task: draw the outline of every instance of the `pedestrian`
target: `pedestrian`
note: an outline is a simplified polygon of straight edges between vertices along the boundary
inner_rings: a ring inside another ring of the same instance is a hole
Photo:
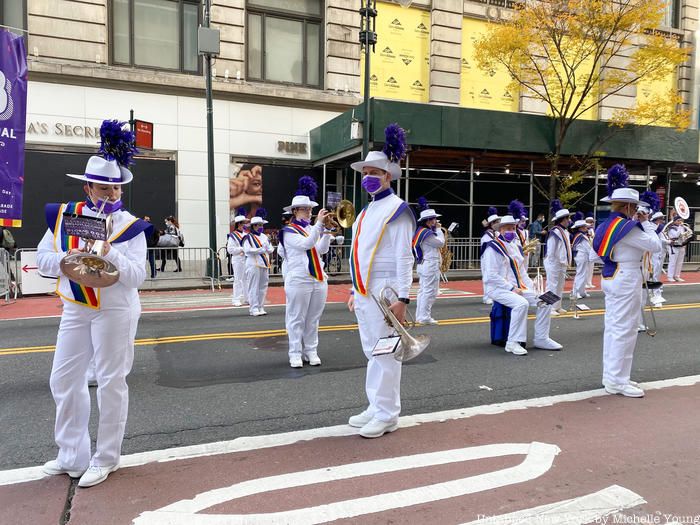
[[[572,264],[572,255],[570,235],[567,229],[570,223],[570,211],[562,207],[560,200],[553,200],[551,204],[552,220],[553,225],[548,232],[545,248],[544,264],[546,276],[546,289],[557,295],[560,299],[552,305],[551,315],[558,315],[567,312],[562,307],[561,297],[562,298],[567,269]]]
[[[360,429],[360,435],[367,438],[375,438],[397,429],[401,404],[400,397],[401,363],[390,354],[374,356],[372,351],[382,338],[393,334],[372,296],[377,297],[385,286],[393,287],[399,297],[389,307],[400,323],[404,323],[413,273],[412,240],[416,225],[414,216],[407,204],[396,195],[391,187],[391,181],[399,178],[401,172],[400,163],[405,153],[404,131],[395,124],[390,124],[385,131],[386,141],[383,151],[370,151],[364,161],[352,163],[351,168],[362,173],[362,187],[371,197],[371,201],[359,214],[352,227],[353,238],[350,259],[351,276],[353,285],[352,294],[348,301],[348,308],[356,314],[363,351],[368,361],[365,388],[369,406],[361,413],[350,418],[349,425]]]
[[[159,247],[167,247],[167,249],[161,251],[161,259],[160,272],[165,272],[166,260],[172,260],[176,261],[176,268],[173,272],[182,272],[181,262],[178,251],[178,246],[184,246],[184,238],[180,229],[179,221],[172,215],[165,218],[165,229],[159,240]]]
[[[529,307],[536,306],[535,331],[533,345],[537,348],[548,350],[561,350],[563,346],[550,338],[551,306],[541,301],[536,293],[534,284],[528,275],[523,264],[524,256],[517,242],[516,228],[519,220],[510,215],[502,216],[499,225],[499,232],[495,238],[487,244],[483,259],[484,282],[489,296],[496,302],[511,308],[510,326],[504,351],[517,355],[527,355],[527,351],[521,344],[527,342],[527,317]]]
[[[445,245],[445,236],[438,221],[439,216],[434,209],[430,208],[427,199],[419,197],[418,202],[420,213],[417,228],[413,237],[413,254],[416,260],[419,279],[419,289],[417,297],[416,321],[422,324],[435,325],[439,323],[432,316],[432,307],[439,292],[441,257],[441,250]]]
[[[496,208],[494,207],[489,207],[487,212],[488,216],[482,223],[485,228],[484,232],[480,240],[480,248],[479,252],[480,260],[480,266],[482,277],[482,286],[483,288],[482,303],[489,305],[493,304],[493,300],[488,295],[485,284],[483,266],[483,255],[488,245],[495,237],[500,217]]]
[[[663,248],[654,227],[648,220],[648,214],[636,211],[639,200],[639,192],[628,187],[628,173],[624,166],[616,164],[608,172],[607,196],[600,200],[611,204],[611,214],[596,230],[593,247],[603,262],[602,275],[602,286],[605,297],[605,307],[603,353],[603,375],[602,382],[606,392],[631,397],[644,397],[644,391],[630,378],[634,352],[638,335],[637,329],[639,313],[642,307],[640,291],[642,287],[641,261],[645,251],[655,255]]]
[[[234,230],[227,237],[227,254],[230,256],[233,269],[233,275],[234,281],[232,289],[232,306],[239,307],[248,303],[246,287],[246,259],[243,245],[245,237],[248,233],[248,229],[250,222],[245,213],[245,209],[239,208],[238,213],[234,218]]]
[[[265,208],[259,208],[251,221],[251,229],[244,239],[243,247],[246,258],[246,274],[247,295],[249,303],[249,315],[254,316],[267,315],[264,306],[269,281],[270,257],[274,250],[267,236],[263,231],[268,221],[264,220],[266,213]]]
[[[147,256],[149,264],[150,270],[150,276],[153,280],[157,275],[156,270],[156,266],[155,261],[158,242],[160,235],[159,231],[156,228],[152,227],[151,230],[152,233],[146,237],[147,245]],[[150,224],[152,224],[149,216],[144,216],[144,221]]]
[[[291,368],[302,368],[304,360],[312,366],[321,366],[321,360],[318,354],[318,332],[320,319],[325,306],[328,290],[328,283],[321,256],[329,250],[331,235],[323,226],[329,212],[324,208],[319,211],[314,225],[311,225],[311,210],[319,204],[313,200],[318,189],[312,177],[304,176],[299,179],[299,188],[290,205],[284,209],[293,213],[293,219],[279,232],[279,244],[284,249],[284,287],[286,300],[285,323],[289,342],[288,357]]]
[[[37,265],[43,275],[58,276],[57,291],[62,300],[63,307],[51,372],[50,387],[56,406],[55,439],[59,449],[57,458],[44,464],[42,471],[48,475],[66,474],[79,480],[79,487],[88,487],[103,482],[110,473],[118,468],[128,409],[128,389],[126,378],[132,367],[135,335],[141,310],[138,289],[146,277],[145,261],[147,248],[146,238],[152,226],[132,215],[121,206],[122,185],[129,183],[133,177],[128,169],[131,159],[133,137],[116,121],[104,121],[101,128],[102,142],[100,150],[104,156],[91,156],[83,175],[68,175],[85,182],[86,201],[47,205],[46,215],[49,228],[38,246]],[[119,280],[112,286],[100,289],[93,289],[72,281],[61,271],[60,261],[68,254],[86,252],[85,240],[67,234],[63,222],[66,215],[93,217],[104,203],[103,211],[112,218],[113,232],[104,245],[105,259],[114,264],[119,272]],[[96,367],[98,408],[99,412],[96,447],[92,455],[89,427],[91,405],[86,378],[87,369],[94,354]]]
[[[572,292],[576,299],[580,299],[591,296],[586,289],[586,282],[590,265],[592,264],[591,259],[592,246],[588,232],[588,225],[582,212],[576,212],[573,218],[571,247],[572,245],[572,257],[576,264],[576,270]]]

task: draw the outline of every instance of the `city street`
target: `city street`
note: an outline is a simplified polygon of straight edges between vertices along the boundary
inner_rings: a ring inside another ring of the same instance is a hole
[[[139,327],[134,368],[129,378],[131,403],[121,469],[99,488],[72,491],[67,476],[41,479],[36,467],[56,455],[52,437],[54,407],[47,384],[58,317],[2,321],[0,396],[0,485],[0,523],[19,523],[8,516],[32,513],[31,523],[57,523],[68,499],[74,511],[69,523],[126,523],[143,513],[202,492],[252,478],[385,458],[506,443],[547,443],[546,455],[559,448],[547,484],[485,492],[477,501],[456,491],[445,504],[428,499],[405,503],[443,523],[461,523],[581,497],[617,484],[632,491],[651,505],[625,504],[641,512],[700,513],[697,475],[697,442],[687,438],[700,432],[697,419],[692,417],[700,387],[694,379],[686,380],[692,386],[664,383],[640,400],[603,395],[601,390],[602,294],[597,289],[585,303],[592,308],[577,320],[568,315],[552,320],[552,337],[565,345],[562,352],[531,350],[527,357],[515,357],[489,344],[488,306],[481,304],[477,283],[448,283],[433,312],[441,325],[415,329],[432,337],[430,349],[403,368],[403,426],[420,425],[371,442],[356,437],[353,429],[344,425],[348,417],[364,409],[364,362],[353,318],[342,303],[329,304],[323,317],[320,341],[321,368],[288,368],[282,306],[269,306],[269,316],[251,319],[246,309],[216,308],[186,310],[145,312]],[[698,312],[700,308],[695,274],[688,274],[689,283],[666,286],[667,305],[656,313],[659,333],[655,338],[639,335],[633,378],[644,383],[700,375]],[[453,469],[431,467],[416,486],[406,472],[391,478],[379,467],[372,488],[354,480],[350,493],[344,488],[282,492],[282,504],[252,497],[239,504],[218,507],[217,513],[262,513],[308,508],[337,500],[365,497],[457,479]],[[517,464],[500,456],[525,453],[521,450],[475,452],[477,474]],[[406,522],[406,514],[381,505],[367,507],[368,522]],[[147,463],[164,458],[226,453],[226,461],[189,459],[154,466]],[[211,521],[167,521],[157,513],[142,516],[140,523],[215,523]],[[129,504],[112,514],[110,486]],[[281,517],[279,523],[310,523],[304,514]],[[322,521],[360,515],[332,509]],[[548,402],[518,405],[525,400],[559,395]],[[426,460],[424,467],[469,459]],[[662,487],[676,486],[676,496],[665,496]],[[498,403],[516,403],[509,408],[486,406]],[[155,451],[192,446],[175,452]],[[562,469],[576,468],[573,478]],[[606,471],[606,459],[616,458]],[[249,460],[239,471],[238,461]]]

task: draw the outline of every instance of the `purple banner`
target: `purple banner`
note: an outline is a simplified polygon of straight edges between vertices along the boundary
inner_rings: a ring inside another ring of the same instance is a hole
[[[0,226],[19,227],[22,223],[22,197],[24,178],[24,160],[27,90],[27,59],[24,39],[6,30],[0,28]]]

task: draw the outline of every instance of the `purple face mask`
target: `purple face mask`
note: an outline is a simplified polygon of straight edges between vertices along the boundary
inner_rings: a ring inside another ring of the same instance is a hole
[[[123,202],[119,199],[115,201],[107,201],[102,211],[108,215],[113,213],[119,210],[123,207]],[[103,199],[98,199],[96,206],[89,197],[88,198],[87,201],[90,207],[97,211],[102,207]]]
[[[511,242],[516,238],[516,232],[514,231],[505,231],[502,235],[505,240],[510,243]]]
[[[255,226],[257,227],[253,228],[254,232],[258,234],[259,234],[263,233],[264,227],[262,226]]]
[[[370,194],[373,195],[380,190],[382,185],[382,181],[380,177],[369,175],[365,175],[362,180],[361,186]]]

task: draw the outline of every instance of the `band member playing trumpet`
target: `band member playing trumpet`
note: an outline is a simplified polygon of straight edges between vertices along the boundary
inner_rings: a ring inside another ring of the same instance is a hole
[[[660,211],[656,211],[651,217],[651,221],[654,225],[658,236],[662,245],[662,250],[652,256],[652,261],[653,269],[652,280],[661,284],[661,277],[663,270],[663,265],[667,250],[671,241],[666,238],[662,233],[665,225],[665,217],[664,213]],[[660,286],[652,291],[654,306],[659,307],[666,301],[663,297],[663,286]]]
[[[591,259],[592,246],[590,238],[588,234],[588,225],[581,212],[574,213],[574,223],[572,227],[572,254],[573,258],[576,263],[576,271],[572,293],[576,295],[576,299],[586,298],[590,295],[586,290],[586,284],[589,273],[589,269],[592,264]]]
[[[572,253],[570,237],[567,229],[570,223],[570,211],[562,207],[560,200],[554,200],[551,204],[552,220],[553,224],[548,233],[545,248],[544,264],[545,268],[547,290],[552,292],[561,298],[563,296],[563,292],[567,269],[572,264]],[[567,312],[561,307],[561,299],[552,306],[552,316]]]
[[[85,182],[86,201],[46,205],[46,215],[49,228],[38,246],[37,263],[42,275],[57,276],[57,292],[61,298],[63,306],[50,380],[50,387],[56,406],[55,441],[59,449],[57,458],[44,464],[43,471],[48,475],[66,474],[79,479],[79,487],[88,487],[103,482],[119,465],[121,448],[128,412],[128,389],[126,378],[132,367],[135,336],[141,308],[137,289],[146,278],[145,264],[147,248],[145,231],[149,234],[153,226],[124,210],[121,199],[122,186],[134,178],[128,168],[134,151],[132,132],[122,130],[123,123],[105,120],[102,125],[100,155],[89,158],[83,175],[68,175]],[[68,278],[61,268],[61,261],[68,256],[75,256],[89,251],[85,240],[66,231],[65,217],[98,217],[99,209],[111,224],[107,229],[107,241],[103,244],[101,257],[116,267],[117,282],[104,288],[91,288]],[[91,453],[91,439],[88,426],[91,408],[85,372],[94,356],[99,416],[95,452]]]
[[[669,248],[669,262],[667,270],[667,280],[670,282],[678,281],[679,282],[685,282],[681,277],[681,273],[686,251],[686,246],[679,240],[684,228],[683,220],[680,216],[676,215],[667,231],[667,235],[670,241]]]
[[[534,347],[548,350],[561,350],[562,346],[549,337],[551,318],[550,314],[551,306],[538,300],[534,284],[525,271],[523,263],[524,257],[517,242],[516,227],[519,221],[512,216],[507,215],[501,218],[499,225],[499,234],[488,244],[483,256],[484,284],[490,297],[496,302],[511,308],[510,326],[505,350],[516,355],[527,355],[527,350],[519,343],[527,341],[527,314],[530,306],[537,306],[535,328]]]
[[[648,214],[636,210],[639,203],[639,192],[628,187],[628,173],[623,165],[612,166],[608,172],[607,196],[601,201],[611,203],[612,211],[608,219],[597,228],[594,239],[593,248],[603,261],[602,286],[605,296],[605,321],[603,351],[603,384],[607,393],[633,397],[644,397],[644,391],[630,379],[634,350],[636,345],[638,318],[642,307],[640,291],[643,277],[641,267],[642,258],[645,251],[656,255],[662,248],[654,226],[648,221]]]
[[[348,306],[357,316],[362,347],[368,361],[365,387],[369,405],[363,412],[350,418],[349,425],[360,428],[360,435],[367,438],[375,438],[397,429],[401,406],[400,398],[401,363],[390,355],[373,356],[372,352],[381,337],[390,336],[392,332],[374,300],[385,286],[391,286],[398,294],[398,300],[388,306],[400,323],[404,323],[413,273],[412,241],[416,225],[414,216],[407,204],[397,196],[391,188],[391,181],[399,178],[401,172],[400,163],[405,153],[404,131],[395,123],[385,129],[386,139],[384,150],[369,152],[365,160],[351,164],[352,169],[362,172],[362,188],[371,195],[371,201],[359,214],[352,228],[353,237],[350,258],[350,265],[353,287]]]
[[[485,283],[483,268],[483,255],[488,245],[497,235],[498,221],[501,221],[496,207],[489,207],[487,212],[488,216],[482,223],[484,225],[485,229],[480,241],[480,265],[482,276],[483,295],[482,300],[483,303],[489,305],[493,304],[493,300],[488,296]]]
[[[264,224],[269,223],[264,219],[266,212],[265,208],[260,208],[256,211],[256,215],[251,220],[251,229],[244,239],[243,247],[246,258],[246,274],[247,294],[249,302],[249,315],[254,316],[266,315],[268,313],[263,309],[269,282],[269,272],[271,265],[270,256],[274,250],[267,236],[264,232]]]
[[[233,270],[234,282],[232,292],[232,305],[238,307],[248,302],[246,295],[246,284],[245,277],[246,259],[243,246],[244,239],[247,234],[246,230],[249,226],[250,221],[247,219],[244,208],[239,208],[237,215],[234,218],[234,231],[228,234],[227,239],[227,251],[231,257]]]
[[[417,264],[417,270],[420,285],[417,298],[416,321],[423,324],[437,324],[436,320],[432,318],[431,311],[439,291],[441,257],[440,250],[445,244],[445,237],[437,219],[441,216],[435,210],[430,208],[427,201],[424,197],[419,197],[418,202],[420,213],[417,228],[413,238],[413,251]]]
[[[315,224],[311,225],[311,210],[318,205],[314,200],[317,190],[315,181],[306,175],[299,180],[299,188],[290,205],[284,209],[293,212],[293,220],[279,232],[279,241],[284,250],[285,263],[284,286],[286,301],[285,323],[289,341],[289,363],[292,368],[301,368],[305,360],[312,366],[322,365],[317,351],[319,322],[326,302],[328,290],[327,278],[321,256],[329,250],[331,236],[325,232],[324,223],[328,214],[328,210],[322,209],[318,214]]]

